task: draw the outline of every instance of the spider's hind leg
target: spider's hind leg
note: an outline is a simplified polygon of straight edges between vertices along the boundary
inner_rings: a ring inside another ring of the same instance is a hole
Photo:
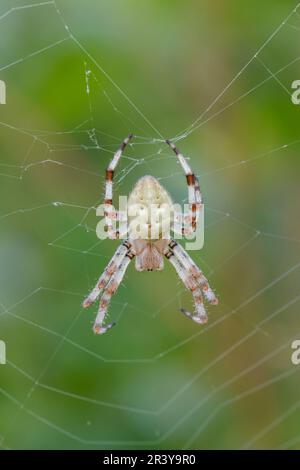
[[[118,149],[115,153],[106,170],[105,177],[105,197],[104,201],[105,217],[108,234],[110,239],[114,239],[121,238],[122,234],[115,230],[113,222],[119,218],[119,214],[113,206],[113,181],[115,170],[118,164],[124,150],[129,143],[132,138],[133,138],[133,134],[129,134],[123,141]]]
[[[175,145],[174,143],[167,139],[166,142],[170,147],[176,155],[179,162],[185,174],[188,188],[188,196],[189,210],[188,214],[185,214],[184,218],[190,221],[188,228],[183,229],[182,234],[186,236],[196,231],[196,229],[200,211],[203,205],[203,201],[199,183],[198,179],[184,156]]]

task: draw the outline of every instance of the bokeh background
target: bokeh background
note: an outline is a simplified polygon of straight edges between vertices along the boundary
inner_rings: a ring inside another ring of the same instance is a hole
[[[0,198],[0,338],[7,343],[7,364],[0,366],[0,443],[2,449],[201,448],[300,448],[299,367],[291,364],[291,341],[300,338],[299,307],[300,242],[299,223],[299,150],[299,106],[291,104],[291,83],[300,77],[300,16],[293,1],[218,1],[56,0],[34,6],[35,2],[0,0],[0,79],[7,83],[7,105],[1,105]],[[117,173],[115,194],[126,195],[140,176],[149,173],[159,178],[177,202],[186,201],[185,179],[175,159],[159,138],[179,136],[178,144],[198,174],[205,200],[205,244],[203,250],[191,254],[208,276],[221,301],[219,307],[209,307],[209,323],[203,328],[180,315],[179,307],[192,308],[191,296],[184,289],[170,265],[163,272],[137,273],[131,265],[109,311],[109,318],[119,321],[116,327],[103,337],[91,333],[97,305],[84,312],[80,305],[114,252],[119,242],[97,240],[95,207],[103,197],[103,174],[114,150],[130,131],[139,136],[126,151]]]

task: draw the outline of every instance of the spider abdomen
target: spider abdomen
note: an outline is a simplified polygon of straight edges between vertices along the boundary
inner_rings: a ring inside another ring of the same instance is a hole
[[[162,186],[157,179],[148,175],[139,179],[129,197],[128,204],[129,239],[142,239],[155,240],[163,238],[170,234],[170,228],[173,211],[173,203],[171,198],[167,191]]]

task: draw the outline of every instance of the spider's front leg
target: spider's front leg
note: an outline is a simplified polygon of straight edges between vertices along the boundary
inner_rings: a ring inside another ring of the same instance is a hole
[[[86,298],[83,303],[83,307],[87,308],[98,299],[102,291],[106,287],[101,300],[98,314],[99,318],[98,324],[100,321],[102,313],[103,317],[101,323],[102,331],[95,331],[98,333],[103,333],[110,329],[115,324],[110,324],[105,327],[102,325],[105,313],[105,311],[103,315],[103,307],[105,307],[105,302],[107,298],[110,294],[114,293],[113,289],[115,285],[115,281],[119,279],[119,272],[123,273],[122,278],[125,272],[123,263],[125,257],[130,258],[131,254],[131,243],[126,239],[123,244],[119,246],[111,260],[98,280],[95,287]],[[126,270],[127,264],[125,268]],[[122,277],[120,281],[121,283]]]
[[[189,276],[185,269],[181,264],[174,254],[170,249],[165,255],[169,260],[174,267],[178,275],[184,284],[186,288],[190,290],[193,296],[195,307],[195,315],[192,314],[184,309],[180,309],[184,314],[196,322],[203,324],[207,322],[208,318],[207,313],[205,308],[201,291],[195,279],[191,276]]]
[[[206,277],[204,275],[200,268],[196,265],[192,259],[179,243],[176,243],[173,239],[169,245],[172,249],[174,253],[177,258],[187,271],[189,275],[193,276],[197,281],[200,287],[203,292],[205,297],[208,302],[214,305],[218,305],[218,299],[217,297],[211,288]]]
[[[208,319],[204,304],[201,290],[202,290],[207,300],[211,303],[216,305],[219,301],[210,287],[207,280],[200,269],[196,266],[192,260],[182,247],[173,240],[171,240],[165,253],[166,258],[171,262],[180,278],[183,282],[186,288],[190,290],[193,296],[195,307],[195,315],[192,314],[185,309],[181,309],[182,313],[196,322],[201,324],[206,323]]]
[[[116,292],[125,274],[127,268],[131,260],[134,258],[135,254],[130,250],[128,250],[124,258],[118,268],[113,275],[107,285],[100,300],[98,312],[94,323],[93,330],[96,334],[103,334],[115,325],[115,322],[104,326],[104,322],[107,311],[112,297]]]

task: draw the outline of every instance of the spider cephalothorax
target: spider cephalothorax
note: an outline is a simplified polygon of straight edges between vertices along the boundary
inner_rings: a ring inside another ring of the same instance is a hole
[[[101,296],[98,313],[94,325],[94,333],[104,333],[115,324],[104,325],[105,316],[112,296],[120,285],[130,261],[134,258],[137,271],[150,270],[163,270],[164,258],[168,259],[174,267],[183,283],[192,293],[195,306],[195,314],[192,314],[184,309],[180,309],[185,315],[198,323],[206,323],[207,315],[203,301],[202,292],[209,303],[217,304],[218,300],[204,275],[181,245],[171,238],[166,229],[171,223],[171,230],[176,234],[187,235],[195,231],[199,212],[202,208],[202,198],[198,180],[192,171],[186,160],[173,143],[167,140],[166,142],[174,151],[186,175],[188,187],[188,198],[189,208],[188,213],[180,217],[174,208],[173,202],[169,194],[156,178],[147,175],[139,179],[128,198],[128,220],[125,230],[127,238],[118,248],[95,287],[84,301],[83,306],[88,307]],[[115,154],[106,171],[106,185],[104,205],[105,209],[105,217],[109,238],[114,239],[119,238],[121,234],[114,228],[114,221],[119,219],[119,213],[113,208],[112,199],[113,193],[112,188],[114,171],[125,147],[133,136],[131,134],[124,140],[119,149]],[[133,228],[137,219],[144,235],[138,236]],[[157,209],[158,218],[152,219],[151,209],[154,205]],[[182,220],[190,222],[188,228],[182,228]]]

